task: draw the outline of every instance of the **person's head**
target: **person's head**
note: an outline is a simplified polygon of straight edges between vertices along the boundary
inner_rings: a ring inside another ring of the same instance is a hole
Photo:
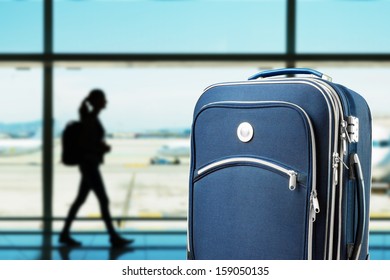
[[[105,95],[103,91],[99,89],[94,89],[89,93],[88,100],[89,102],[92,106],[94,110],[100,110],[106,107],[107,101]]]

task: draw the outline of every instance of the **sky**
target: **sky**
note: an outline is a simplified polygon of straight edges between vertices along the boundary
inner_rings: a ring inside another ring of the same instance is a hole
[[[285,1],[248,0],[234,1],[211,0],[161,1],[144,0],[100,1],[75,1],[59,0],[54,2],[54,51],[58,53],[191,53],[281,53],[285,52]],[[220,65],[190,66],[186,64],[167,67],[156,64],[138,66],[134,65],[99,68],[86,67],[74,69],[56,66],[54,74],[54,119],[60,128],[69,120],[77,118],[77,107],[84,96],[93,88],[101,88],[106,91],[109,103],[102,115],[103,121],[109,131],[140,131],[165,128],[187,128],[191,125],[193,106],[205,87],[216,82],[245,80],[261,67],[283,67],[268,62],[266,65],[251,66],[230,64],[225,67]],[[298,1],[297,38],[297,53],[390,53],[390,36],[386,36],[390,25],[390,1]],[[38,53],[42,51],[42,0],[17,1],[0,0],[0,53]],[[1,122],[20,122],[40,119],[42,114],[42,69],[38,67],[26,70],[0,66],[0,95],[6,96],[0,104]],[[367,99],[374,115],[388,115],[390,66],[361,66],[319,64],[314,66],[334,78],[335,82],[342,83],[360,93]]]
[[[151,53],[155,52],[170,53],[203,52],[220,53],[281,53],[285,52],[286,0],[180,0],[172,1],[150,0],[100,0],[84,1],[54,0],[54,52],[84,52]],[[389,52],[390,36],[386,36],[390,22],[390,1],[386,0],[377,1],[345,0],[297,0],[297,51],[305,53],[328,52],[365,52],[374,53]],[[0,52],[42,52],[43,0],[28,0],[24,1],[0,0]]]

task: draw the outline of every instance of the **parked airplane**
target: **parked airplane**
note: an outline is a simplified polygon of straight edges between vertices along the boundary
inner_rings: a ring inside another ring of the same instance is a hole
[[[382,126],[374,125],[373,128],[373,138],[372,161],[372,177],[373,181],[381,182],[390,183],[390,129]]]
[[[6,156],[10,156],[21,155],[31,153],[38,151],[42,148],[41,131],[42,130],[38,129],[31,138],[6,138],[0,139],[0,157]]]
[[[151,164],[180,164],[180,159],[183,158],[189,158],[190,154],[190,144],[189,140],[180,140],[178,141],[172,142],[165,144],[158,149],[157,151],[157,155],[151,159]]]

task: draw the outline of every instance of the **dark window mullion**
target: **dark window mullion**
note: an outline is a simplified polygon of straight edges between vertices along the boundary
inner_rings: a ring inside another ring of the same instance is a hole
[[[294,68],[296,65],[296,9],[296,0],[287,0],[287,4],[286,11],[287,9],[286,22],[286,50],[287,56],[286,67],[290,68]]]
[[[51,259],[52,231],[52,220],[53,178],[53,107],[53,64],[51,58],[53,51],[53,0],[44,0],[44,11],[44,57],[50,58],[42,61],[43,65],[43,106],[43,156],[42,160],[43,164],[42,168],[43,184],[42,192],[43,198],[43,236],[42,259]]]

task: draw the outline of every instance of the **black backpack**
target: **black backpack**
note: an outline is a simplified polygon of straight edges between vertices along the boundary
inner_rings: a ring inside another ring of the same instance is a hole
[[[80,136],[82,127],[81,122],[77,121],[70,121],[66,126],[63,132],[62,137],[62,163],[69,166],[72,166],[80,164],[81,158]]]

